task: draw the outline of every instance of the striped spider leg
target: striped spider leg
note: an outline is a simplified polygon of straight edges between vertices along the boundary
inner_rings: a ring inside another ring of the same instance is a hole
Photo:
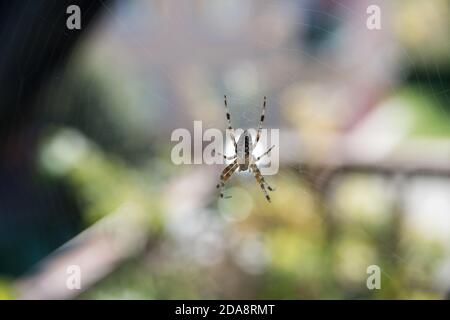
[[[224,95],[224,103],[226,111],[226,115],[228,124],[228,130],[230,131],[230,135],[232,139],[234,145],[235,155],[237,155],[237,144],[236,139],[234,133],[234,129],[232,126],[231,122],[231,118],[227,102],[227,97],[228,96]]]
[[[226,111],[226,116],[228,124],[228,129],[234,145],[234,149],[235,153],[233,156],[227,156],[217,152],[217,154],[222,155],[225,160],[235,160],[225,168],[220,176],[220,182],[217,186],[217,188],[220,188],[220,197],[223,198],[224,196],[223,192],[225,183],[238,168],[237,161],[236,156],[237,158],[237,144],[236,139],[234,133],[234,129],[231,123],[231,118],[227,102],[227,97],[228,96],[224,95],[224,103]],[[224,198],[231,198],[231,196],[228,196]]]
[[[258,161],[264,156],[268,154],[275,146],[274,145],[271,147],[264,153],[260,156],[256,158],[252,156],[253,160],[251,164],[250,165],[250,169],[252,173],[253,173],[256,180],[259,184],[262,190],[263,191],[268,202],[271,202],[271,199],[267,192],[266,188],[265,188],[267,185],[267,189],[272,192],[273,191],[275,191],[275,188],[271,187],[265,180],[264,176],[261,173],[256,163]]]
[[[219,184],[217,184],[216,188],[220,188],[220,198],[224,198],[224,192],[223,194],[225,183],[239,167],[238,163],[236,158],[232,163],[225,167],[220,176],[220,180]],[[231,198],[231,196],[226,196],[225,198]]]
[[[231,156],[227,156],[219,152],[216,152],[216,150],[213,150],[213,154],[217,154],[216,153],[220,155],[226,160],[233,160],[236,158],[237,154],[237,144],[234,132],[234,128],[232,126],[231,122],[231,118],[227,102],[227,97],[228,96],[224,95],[224,103],[226,111],[226,116],[228,124],[228,129],[233,142],[234,147],[235,155]]]

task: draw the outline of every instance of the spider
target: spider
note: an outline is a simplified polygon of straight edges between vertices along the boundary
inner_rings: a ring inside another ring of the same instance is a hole
[[[224,95],[224,103],[226,111],[226,115],[231,138],[234,144],[235,155],[231,156],[227,156],[219,153],[225,160],[235,160],[224,168],[220,176],[220,181],[217,185],[218,190],[220,187],[220,197],[224,199],[224,193],[223,192],[225,184],[236,170],[243,171],[248,171],[252,172],[256,180],[259,184],[268,202],[272,201],[266,189],[266,185],[269,191],[274,191],[275,189],[270,186],[265,180],[256,163],[258,161],[264,156],[270,153],[270,151],[276,146],[273,145],[265,152],[261,155],[255,158],[252,153],[259,140],[265,115],[266,101],[266,97],[265,95],[258,129],[255,142],[254,143],[250,133],[247,129],[242,133],[237,141],[234,134],[234,130],[232,126],[226,95]],[[227,196],[226,198],[231,198],[231,196]]]

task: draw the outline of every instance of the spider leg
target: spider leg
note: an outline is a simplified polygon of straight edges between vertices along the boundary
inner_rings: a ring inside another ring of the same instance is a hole
[[[265,118],[266,99],[266,96],[264,96],[264,100],[262,110],[261,116],[256,138],[255,145],[257,144],[260,138],[261,131],[262,129],[262,125]]]
[[[220,180],[219,184],[217,184],[216,188],[220,188],[220,197],[223,198],[225,197],[224,196],[223,192],[225,184],[225,183],[237,169],[239,166],[236,159],[235,161],[234,159],[233,163],[232,163],[225,167],[220,176]],[[228,196],[224,198],[228,198],[231,198],[231,196]]]
[[[268,202],[271,202],[270,196],[269,196],[265,187],[266,184],[267,186],[270,191],[274,191],[276,189],[274,189],[267,184],[267,182],[265,182],[264,178],[261,173],[258,167],[254,163],[250,165],[251,170],[253,173],[256,180],[259,184],[262,190],[263,191]]]
[[[234,130],[231,124],[231,118],[229,110],[227,103],[227,97],[228,96],[224,95],[224,103],[226,111],[226,115],[228,124],[228,130],[230,131],[230,135],[232,139],[234,144],[235,152],[237,155],[237,144],[236,139],[234,134]]]
[[[275,187],[271,187],[267,182],[261,172],[258,167],[255,163],[253,163],[254,169],[252,169],[252,171],[256,171],[258,175],[259,175],[261,180],[267,187],[269,191],[273,191],[272,192],[276,190],[276,188]]]
[[[255,162],[259,161],[261,158],[269,153],[270,153],[270,152],[275,146],[276,145],[272,145],[268,150],[261,155],[255,159]]]

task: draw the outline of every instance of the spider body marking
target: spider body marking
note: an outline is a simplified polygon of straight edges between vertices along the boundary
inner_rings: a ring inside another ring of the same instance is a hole
[[[265,118],[266,97],[264,95],[264,101],[258,129],[255,141],[253,144],[252,136],[248,130],[244,130],[237,142],[235,137],[234,130],[231,123],[231,119],[228,107],[226,94],[224,97],[224,101],[226,112],[226,116],[230,133],[234,146],[235,155],[231,156],[222,155],[225,160],[233,160],[233,162],[226,166],[220,176],[220,181],[216,188],[220,188],[220,197],[224,198],[224,194],[223,192],[225,183],[232,175],[235,172],[239,169],[239,171],[246,171],[248,170],[253,173],[256,180],[259,184],[266,197],[267,201],[271,201],[270,197],[267,192],[266,187],[270,191],[276,190],[270,186],[265,180],[256,163],[258,161],[264,156],[270,153],[270,152],[275,146],[271,146],[268,150],[258,157],[253,157],[253,151],[260,138],[263,122]],[[231,198],[228,195],[226,198]]]
[[[245,130],[238,139],[236,151],[237,162],[239,166],[239,171],[244,171],[248,170],[250,163],[251,155],[252,157],[253,146],[251,134],[246,130]]]

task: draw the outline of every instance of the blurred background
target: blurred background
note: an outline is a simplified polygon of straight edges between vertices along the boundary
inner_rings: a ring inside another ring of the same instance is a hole
[[[216,299],[444,299],[450,296],[450,6],[449,0],[362,1],[358,0],[250,0],[48,1],[0,2],[0,140],[0,299]],[[193,120],[201,120],[204,128],[227,129],[222,95],[227,94],[234,127],[256,128],[263,95],[268,97],[265,127],[280,129],[280,172],[265,179],[276,188],[269,205],[252,175],[235,174],[227,184],[226,191],[233,198],[220,201],[216,185],[223,165],[176,165],[171,162],[172,130],[185,127],[193,134]],[[81,30],[66,29],[66,7],[77,3],[81,9]],[[66,285],[68,265],[80,265],[82,290],[69,290]],[[368,265],[381,267],[381,290],[369,290],[366,285]],[[366,25],[369,4],[381,8],[381,30],[369,30]]]

